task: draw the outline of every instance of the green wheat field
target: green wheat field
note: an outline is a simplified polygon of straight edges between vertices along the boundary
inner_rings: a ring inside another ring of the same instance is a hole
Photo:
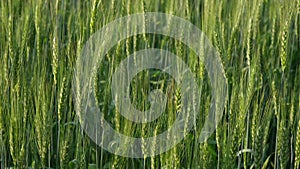
[[[1,0],[0,7],[0,168],[90,168],[149,168],[220,169],[249,168],[300,169],[300,17],[300,0],[121,0]],[[204,144],[197,141],[210,107],[212,92],[208,74],[203,63],[184,43],[166,36],[154,34],[144,34],[136,35],[121,41],[106,53],[99,66],[95,82],[95,92],[97,103],[105,118],[116,131],[132,137],[152,137],[171,127],[181,104],[181,89],[170,75],[159,70],[151,69],[142,71],[135,76],[130,85],[130,95],[133,105],[138,109],[143,111],[148,109],[150,105],[146,98],[152,89],[161,89],[168,97],[165,111],[161,117],[153,122],[142,124],[132,122],[123,117],[116,109],[113,103],[110,89],[112,76],[121,61],[134,52],[142,49],[155,48],[167,50],[177,55],[189,66],[201,91],[200,108],[193,128],[181,142],[168,151],[152,157],[138,158],[128,158],[115,155],[103,149],[91,140],[81,127],[75,108],[72,84],[76,61],[89,37],[103,26],[123,16],[147,12],[160,12],[174,15],[183,18],[198,27],[208,38],[220,55],[228,83],[228,94],[222,118],[215,131]]]

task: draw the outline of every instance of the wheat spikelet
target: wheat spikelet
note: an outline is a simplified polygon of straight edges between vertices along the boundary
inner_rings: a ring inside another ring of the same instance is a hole
[[[143,34],[143,39],[146,43],[147,47],[149,47],[148,40],[147,39],[145,31],[146,33],[146,26],[147,22],[148,22],[146,18],[146,14],[145,13],[147,12],[147,8],[146,8],[144,0],[139,1],[141,2],[142,13],[144,14],[143,17],[143,22],[142,29],[144,33]]]
[[[249,77],[250,75],[251,70],[250,72],[251,69],[250,66],[251,59],[250,61],[251,49],[251,38],[252,34],[251,36],[252,22],[252,18],[250,18],[249,23],[248,29],[247,32],[248,33],[247,36],[248,34],[247,39],[247,43],[246,58],[246,65],[249,71]]]
[[[5,152],[6,152],[5,147],[5,137],[3,133],[6,128],[4,123],[6,119],[5,116],[5,110],[4,112],[5,107],[4,107],[6,102],[7,102],[4,96],[4,91],[6,90],[8,81],[6,72],[7,73],[6,69],[7,65],[6,66],[7,60],[7,53],[5,49],[3,56],[4,54],[3,58],[2,67],[4,69],[0,69],[1,70],[0,77],[1,81],[0,82],[0,98],[2,101],[2,103],[0,103],[0,153],[0,158],[5,161],[0,165],[1,168],[4,168],[6,159],[4,151]]]
[[[148,151],[146,146],[146,142],[144,138],[146,137],[146,125],[144,124],[142,124],[141,135],[142,135],[141,139],[141,143],[142,145],[141,146],[142,152],[145,156],[144,157],[144,162],[146,159],[146,154],[148,154]]]
[[[300,119],[298,115],[298,117],[297,128],[295,138],[296,136],[295,152],[295,160],[296,168],[300,167]],[[300,111],[300,98],[299,100],[298,107],[298,111]],[[300,97],[300,93],[298,97],[299,99]]]
[[[71,14],[68,18],[67,26],[68,36],[67,34],[68,38],[68,41],[66,49],[66,53],[68,60],[72,60],[71,56],[73,56],[74,52],[75,52],[73,48],[72,50],[72,42],[73,44],[72,37],[72,26],[73,14]],[[70,65],[71,66],[73,66],[71,62]]]
[[[177,87],[175,93],[175,99],[174,97],[175,101],[175,108],[177,113],[180,113],[181,111],[182,106],[181,101],[181,95],[182,97],[181,92],[181,88],[179,87]]]
[[[12,60],[11,63],[12,65],[14,62],[13,58],[14,59],[13,43],[13,28],[12,11],[10,11],[10,15],[8,17],[8,43],[9,49],[8,47],[9,55],[10,59]]]
[[[120,132],[120,126],[119,117],[120,116],[116,115],[117,114],[119,113],[115,112],[115,129],[117,132]],[[119,168],[118,165],[119,161],[119,157],[115,155],[113,159],[112,169],[113,168]]]
[[[286,51],[287,39],[287,35],[286,35],[287,33],[288,21],[285,21],[281,34],[280,52],[280,56],[281,64],[282,72],[284,72],[286,67],[286,63],[287,55]]]
[[[81,109],[80,105],[81,107],[81,98],[82,98],[80,90],[80,82],[78,78],[78,76],[76,76],[78,72],[75,72],[75,79],[76,83],[74,84],[76,84],[75,88],[76,90],[74,91],[76,96],[77,97],[73,99],[77,102],[76,103],[74,106],[76,110],[80,110]],[[77,46],[76,54],[79,54],[81,51],[82,41],[79,39],[77,42],[76,46]],[[80,123],[83,123],[83,119],[80,115],[80,113],[76,113],[78,114],[78,118]],[[79,62],[78,62],[74,65],[78,66]]]
[[[262,145],[263,147],[262,140],[263,142],[264,131],[262,127],[260,126],[259,126],[256,131],[254,139],[254,143],[253,147],[254,151],[254,163],[256,168],[261,168],[262,160],[263,149]]]
[[[56,21],[56,25],[54,27],[54,32],[52,36],[53,36],[52,39],[52,62],[51,67],[52,65],[52,70],[54,82],[54,86],[56,86],[57,82],[57,76],[58,60],[58,50],[59,52],[58,43],[58,34],[57,30],[58,28],[58,24]],[[56,10],[55,17],[58,17],[58,5],[59,1],[57,0],[56,3]]]
[[[58,60],[58,48],[57,35],[56,37],[57,33],[56,30],[57,30],[55,27],[55,31],[53,35],[52,44],[52,69],[54,80],[54,87],[57,83],[57,76]]]
[[[275,81],[273,80],[271,84],[271,88],[273,101],[274,106],[275,116],[279,117],[278,116],[278,110],[277,106],[278,108],[277,103],[277,91],[275,85]]]
[[[96,16],[96,12],[97,0],[94,0],[92,4],[91,14],[90,21],[90,33],[91,35],[94,31],[95,25]]]
[[[295,20],[296,24],[295,25],[295,30],[296,38],[297,36],[300,41],[299,36],[300,32],[299,28],[299,24],[297,24],[297,19],[299,23],[300,17],[300,0],[297,0],[296,12],[295,16],[296,14],[296,19]]]
[[[61,148],[59,149],[60,153],[60,157],[59,155],[60,159],[60,164],[62,168],[64,167],[66,162],[68,162],[67,159],[68,151],[67,153],[68,148],[68,144],[69,144],[66,140],[61,147],[60,145]]]
[[[179,168],[180,164],[180,159],[179,159],[177,150],[176,145],[173,149],[171,157],[172,157],[172,164],[173,162],[172,168],[177,169],[175,168]]]
[[[270,119],[272,118],[273,114],[272,107],[272,103],[271,99],[269,99],[266,104],[266,107],[264,112],[265,114],[262,123],[264,125],[263,138],[263,142],[262,142],[264,147],[264,151],[266,151],[267,147],[265,145],[269,144],[268,143],[268,134],[270,130],[270,129],[269,125],[270,126],[271,121]]]
[[[43,126],[42,121],[43,123],[43,118],[40,112],[43,110],[40,110],[40,106],[37,106],[36,111],[37,112],[35,118],[36,134],[38,147],[40,156],[41,156],[43,162],[45,159],[45,150],[43,144]],[[41,91],[37,92],[40,93],[40,92]]]
[[[14,165],[17,165],[17,159],[16,152],[19,150],[15,150],[15,145],[14,147],[15,141],[15,137],[16,135],[14,134],[14,130],[17,125],[16,122],[17,121],[16,117],[12,116],[13,117],[10,117],[9,133],[9,147],[13,161],[14,161]],[[14,102],[12,100],[12,106],[14,106]],[[14,114],[13,110],[12,112],[11,111],[12,115]]]
[[[40,56],[41,51],[40,48],[40,22],[39,20],[40,16],[39,18],[40,12],[40,7],[38,3],[36,6],[35,12],[35,16],[34,20],[36,33],[36,51],[37,49],[36,55],[38,59]]]
[[[200,156],[202,162],[201,164],[201,168],[205,169],[209,169],[210,168],[209,165],[209,160],[208,145],[206,141],[204,144],[200,146],[201,156],[201,158]]]
[[[120,116],[118,112],[114,112],[114,121],[116,133],[117,131],[119,134],[120,130],[120,126],[121,128],[120,121]],[[119,168],[118,163],[119,165],[119,160],[118,156],[114,156],[113,161],[112,168]],[[120,42],[119,42],[117,46],[116,53],[115,52],[116,56],[119,56],[121,53],[121,46],[122,46]],[[115,102],[119,102],[119,100],[115,100]],[[118,96],[117,99],[119,99]],[[120,79],[123,80],[125,79]],[[118,110],[121,111],[123,110]],[[121,97],[120,99],[122,99]],[[118,149],[117,151],[119,151]]]
[[[42,127],[42,135],[40,136],[41,138],[41,156],[42,160],[46,165],[47,158],[47,154],[49,142],[48,137],[47,137],[50,131],[49,130],[49,125],[51,125],[49,119],[48,109],[46,104],[46,99],[45,98],[41,105],[42,121],[43,125],[39,127]]]
[[[228,146],[232,148],[227,150],[228,153],[227,154],[228,157],[227,158],[231,160],[235,159],[236,154],[237,150],[236,146],[237,142],[236,126],[237,124],[236,112],[239,111],[235,109],[237,109],[238,100],[238,96],[237,95],[238,91],[237,90],[233,90],[232,93],[230,100],[231,100],[229,110],[229,114],[228,131],[229,135],[231,135],[232,136],[228,138]],[[226,168],[227,168],[231,167],[229,165],[231,164],[226,164]]]
[[[300,165],[300,120],[298,120],[298,125],[296,134],[296,138],[295,153],[295,161],[296,167],[297,169]]]
[[[156,168],[155,161],[154,151],[156,150],[156,137],[154,137],[152,145],[153,145],[151,149],[153,152],[151,152],[152,154],[151,159],[150,157],[151,163],[151,167],[150,165],[151,169],[155,169]],[[159,125],[156,125],[153,135],[153,136],[157,136],[158,128],[159,130]]]
[[[280,125],[278,137],[278,146],[277,153],[279,157],[280,167],[282,168],[286,168],[289,157],[289,140],[290,136],[289,135],[289,131],[282,119],[282,121],[281,120]]]
[[[24,26],[22,38],[21,43],[21,51],[22,53],[24,49],[26,51],[25,45],[27,45],[28,41],[27,43],[28,37],[28,35],[29,31],[28,33],[29,25],[29,16],[26,16]],[[27,61],[27,56],[26,59]]]
[[[256,105],[254,105],[253,112],[252,110],[253,114],[251,126],[251,138],[252,143],[251,145],[253,149],[255,146],[255,142],[256,136],[260,127],[259,126],[258,121],[259,123],[258,115],[259,117],[258,110],[259,112],[258,107],[259,105],[256,104],[258,104],[257,101],[258,102],[256,97],[255,96]]]
[[[262,6],[263,0],[257,0],[259,1],[255,3],[259,3],[254,5],[254,6],[258,8],[255,8],[254,13],[253,24],[252,28],[253,26],[253,39],[255,39],[257,34],[257,30],[259,22],[260,17],[259,13],[260,15],[260,11]]]
[[[3,55],[3,65],[2,63],[3,67],[3,75],[4,83],[3,87],[4,91],[7,90],[9,84],[8,71],[8,67],[7,62],[8,64],[7,50],[6,50]]]
[[[275,31],[276,27],[276,14],[272,20],[272,24],[271,33],[272,31],[271,40],[270,49],[273,49],[274,47],[275,43],[276,29]],[[275,50],[271,50],[273,51]]]
[[[115,123],[115,127],[116,131],[118,131],[119,133],[120,129],[120,118],[119,113],[115,113],[115,119],[114,117]],[[118,43],[118,45],[116,51],[116,56],[119,56],[121,53],[121,43]],[[120,80],[124,80],[126,79],[122,79]],[[115,101],[118,102],[118,100]],[[119,98],[122,99],[124,98]],[[119,111],[121,111],[120,109]]]
[[[58,98],[58,107],[57,111],[58,115],[58,121],[60,122],[62,118],[61,112],[63,101],[62,102],[63,97],[65,84],[66,78],[64,75],[62,82],[61,81],[61,85],[60,90]]]
[[[25,82],[23,85],[22,99],[23,105],[23,118],[21,119],[22,123],[22,140],[21,144],[20,158],[22,162],[21,166],[24,167],[25,167],[25,163],[27,163],[25,156],[26,156],[27,151],[25,147],[26,145],[27,147],[27,138],[26,134],[27,134],[28,120],[29,122],[28,115],[29,111],[27,95],[27,86]]]
[[[4,111],[2,107],[4,105],[0,104],[0,151],[1,151],[0,155],[1,159],[4,159],[4,139],[3,132],[5,128],[3,127],[5,127],[3,123],[4,119],[5,121],[4,117],[4,113],[3,113]],[[0,85],[2,85],[2,82],[0,82]],[[4,166],[2,165],[4,164],[0,165],[2,167]],[[1,100],[3,98],[1,97],[0,97]],[[2,92],[1,90],[1,95],[2,93]],[[0,89],[2,90],[2,88]]]
[[[192,16],[190,14],[189,5],[189,1],[187,0],[185,2],[185,8],[186,16],[188,17]]]
[[[130,41],[131,43],[130,38],[127,38],[126,41],[126,55],[129,56],[130,54]],[[126,6],[126,9],[127,15],[130,15],[130,1],[128,1],[127,4],[128,5],[123,5],[124,8]],[[130,25],[129,21],[126,26],[126,29],[127,37],[130,33],[130,27],[129,23]]]

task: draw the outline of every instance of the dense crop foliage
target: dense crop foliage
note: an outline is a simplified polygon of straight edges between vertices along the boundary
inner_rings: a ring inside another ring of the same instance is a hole
[[[300,168],[300,16],[300,0],[235,0],[231,1],[221,0],[135,0],[110,1],[100,0],[83,1],[70,0],[1,0],[0,7],[0,168],[12,167],[17,168],[161,168],[279,168]],[[131,100],[138,109],[143,110],[150,108],[147,99],[148,90],[161,89],[168,95],[166,111],[158,120],[147,124],[136,124],[122,117],[112,104],[110,87],[112,74],[120,61],[135,51],[154,47],[171,51],[185,61],[194,74],[201,91],[201,105],[194,129],[188,133],[184,140],[165,153],[149,158],[136,159],[116,156],[100,148],[82,130],[74,108],[72,81],[76,60],[88,38],[101,27],[117,18],[131,14],[146,12],[164,12],[184,18],[200,28],[206,35],[220,54],[228,81],[228,95],[223,117],[214,134],[204,143],[196,142],[209,109],[211,98],[211,88],[205,66],[185,44],[171,38],[160,35],[146,34],[134,36],[122,41],[107,53],[98,70],[98,75],[95,82],[97,99],[100,108],[105,114],[105,118],[116,130],[129,136],[142,137],[153,136],[167,129],[173,123],[177,110],[180,109],[181,95],[180,89],[169,75],[158,70],[149,70],[141,72],[131,81]]]

